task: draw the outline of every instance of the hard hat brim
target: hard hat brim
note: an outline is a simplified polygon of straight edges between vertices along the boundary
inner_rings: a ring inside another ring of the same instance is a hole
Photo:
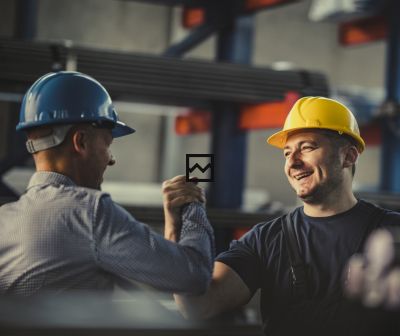
[[[84,123],[80,120],[71,121],[64,123],[58,122],[50,123],[47,121],[41,122],[43,123],[37,122],[33,125],[31,125],[28,123],[23,124],[23,123],[18,124],[16,128],[17,131],[25,131],[32,128],[36,127],[45,126],[68,124],[75,124]],[[119,121],[117,121],[111,131],[113,138],[116,138],[128,135],[136,132],[136,130]],[[104,120],[108,122],[108,119]]]
[[[111,130],[113,138],[116,138],[131,134],[135,132],[136,132],[136,130],[128,126],[122,122],[118,121],[115,125],[115,127]]]
[[[325,129],[335,131],[341,133],[336,129],[325,127],[306,127],[302,126],[304,127],[292,128],[289,130],[283,130],[275,133],[266,139],[267,143],[271,145],[280,149],[284,149],[288,136],[292,133],[300,130],[321,129]],[[355,134],[350,133],[345,131],[340,131],[345,134],[356,140],[359,153],[363,152],[365,148],[365,143],[363,139]]]

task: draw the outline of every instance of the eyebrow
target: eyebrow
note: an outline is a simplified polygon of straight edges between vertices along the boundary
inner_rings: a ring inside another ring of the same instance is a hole
[[[306,140],[302,141],[295,145],[298,147],[301,147],[303,144],[308,143],[309,143],[315,146],[318,146],[318,143],[316,141],[312,140]],[[284,149],[289,149],[290,147],[288,146],[286,146],[282,149],[286,150]]]

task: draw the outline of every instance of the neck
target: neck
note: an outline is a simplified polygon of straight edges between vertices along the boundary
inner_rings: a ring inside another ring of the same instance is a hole
[[[303,202],[304,206],[304,213],[309,216],[314,217],[326,217],[338,214],[346,211],[350,209],[356,205],[357,201],[351,189],[346,191],[342,190],[336,192],[332,192],[331,194],[324,198],[324,200],[318,203],[311,203]]]
[[[56,158],[58,159],[53,158],[49,159],[49,157],[44,155],[37,155],[41,153],[34,155],[34,158],[36,167],[36,171],[43,171],[59,173],[68,177],[78,185],[80,185],[79,175],[76,173],[81,170],[74,168],[75,162],[69,161],[62,158]]]

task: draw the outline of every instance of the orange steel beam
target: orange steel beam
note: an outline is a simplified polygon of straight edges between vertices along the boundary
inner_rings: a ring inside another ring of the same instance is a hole
[[[343,45],[348,46],[353,45],[357,45],[374,41],[384,39],[387,35],[388,31],[387,20],[382,16],[378,16],[340,24],[339,27],[339,42]]]
[[[195,28],[205,22],[205,9],[201,7],[190,7],[186,6],[183,8],[182,19],[182,26],[187,29]],[[245,0],[243,7],[244,12],[250,12],[263,9],[274,7],[280,5],[287,4],[293,2],[300,1],[298,0]],[[219,1],[215,0],[213,1]]]

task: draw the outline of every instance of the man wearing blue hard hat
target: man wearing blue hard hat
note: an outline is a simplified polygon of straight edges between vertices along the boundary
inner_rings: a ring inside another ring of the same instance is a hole
[[[0,294],[29,296],[44,290],[61,291],[75,289],[101,290],[112,289],[121,278],[138,281],[162,290],[189,293],[202,293],[209,284],[213,261],[213,233],[203,208],[204,198],[201,188],[187,181],[185,176],[178,176],[163,183],[163,191],[165,222],[165,238],[152,231],[144,224],[137,221],[126,211],[111,200],[110,196],[100,190],[104,171],[115,162],[108,148],[114,139],[136,131],[120,121],[107,91],[99,82],[87,75],[76,72],[59,72],[48,74],[38,79],[28,90],[21,106],[20,119],[17,130],[27,133],[27,150],[33,154],[36,170],[30,181],[26,193],[17,201],[0,207]]]

